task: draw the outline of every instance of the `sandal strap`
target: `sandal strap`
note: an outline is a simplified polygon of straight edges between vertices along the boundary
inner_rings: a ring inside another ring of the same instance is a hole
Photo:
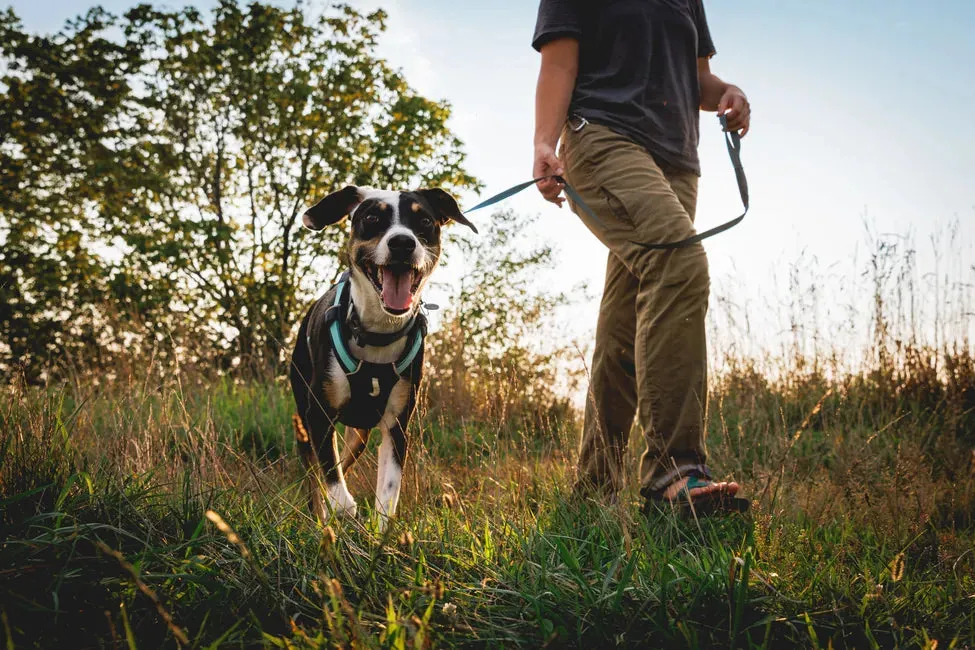
[[[695,463],[685,462],[680,464],[654,479],[643,491],[651,494],[655,493],[662,494],[668,487],[682,478],[687,477],[691,479],[703,479],[707,481],[712,481],[712,475],[706,465],[699,463]]]
[[[688,491],[695,489],[707,487],[715,483],[709,478],[703,478],[696,476],[690,476],[683,489],[684,491]]]

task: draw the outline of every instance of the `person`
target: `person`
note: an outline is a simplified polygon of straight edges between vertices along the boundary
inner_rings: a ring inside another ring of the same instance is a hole
[[[554,175],[564,178],[598,217],[597,221],[569,199],[570,207],[609,250],[604,290],[599,312],[577,473],[577,489],[615,501],[623,483],[623,457],[635,416],[647,445],[640,462],[641,493],[649,505],[654,502],[694,508],[696,513],[747,509],[748,501],[737,496],[738,483],[715,481],[706,463],[705,427],[707,384],[705,321],[710,285],[707,257],[701,243],[674,250],[649,250],[639,245],[680,240],[692,235],[700,170],[698,155],[700,109],[726,115],[726,128],[745,136],[750,126],[750,105],[742,90],[711,73],[710,60],[715,53],[702,0],[540,0],[532,45],[542,56],[536,92],[533,178]],[[536,183],[543,197],[561,207],[565,199],[561,182],[550,178]]]

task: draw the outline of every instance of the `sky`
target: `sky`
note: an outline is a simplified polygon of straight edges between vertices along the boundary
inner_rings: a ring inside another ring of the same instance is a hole
[[[872,233],[914,234],[921,277],[936,266],[944,243],[932,244],[932,237],[956,221],[959,225],[958,281],[975,280],[971,245],[975,232],[975,10],[972,0],[856,0],[820,0],[814,2],[759,0],[704,0],[717,53],[711,71],[744,89],[752,106],[752,128],[741,148],[751,194],[752,208],[742,225],[706,242],[714,291],[756,306],[786,303],[789,268],[798,261],[826,270],[863,268],[868,223]],[[535,0],[350,0],[350,4],[365,9],[381,6],[390,14],[379,52],[403,72],[415,88],[431,98],[448,100],[453,108],[452,127],[465,143],[469,170],[484,182],[484,196],[531,177],[533,106],[539,56],[530,46],[537,8]],[[607,252],[567,208],[557,209],[529,189],[503,206],[540,216],[533,235],[556,244],[558,267],[543,281],[567,289],[585,281],[598,299]],[[702,169],[697,222],[702,229],[740,214],[740,200],[715,115],[702,112],[700,150]],[[30,30],[53,31],[91,4],[74,0],[13,0],[12,7]],[[596,301],[579,303],[570,319],[578,332],[595,326]],[[838,304],[855,299],[840,281],[824,299]],[[754,320],[768,319],[768,331],[781,331],[781,314],[753,315]],[[126,0],[106,0],[104,7],[117,12],[136,3]],[[479,198],[470,192],[462,196],[461,206],[472,206]],[[207,8],[213,0],[197,0],[196,7]]]

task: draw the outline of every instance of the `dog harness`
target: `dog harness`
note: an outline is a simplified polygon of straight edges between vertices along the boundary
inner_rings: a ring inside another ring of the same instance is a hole
[[[350,384],[351,397],[338,413],[337,420],[348,426],[363,429],[371,429],[378,425],[385,411],[392,389],[400,379],[411,380],[422,362],[422,354],[427,327],[426,318],[422,313],[417,313],[407,326],[397,333],[387,335],[370,333],[363,330],[351,303],[349,274],[345,272],[336,285],[335,299],[325,316],[326,326],[333,351]],[[371,344],[378,340],[388,344],[405,336],[408,340],[401,358],[392,363],[375,363],[355,358],[346,341],[353,338],[362,345]],[[349,313],[351,307],[352,313],[349,320],[356,325],[352,328],[343,316]]]

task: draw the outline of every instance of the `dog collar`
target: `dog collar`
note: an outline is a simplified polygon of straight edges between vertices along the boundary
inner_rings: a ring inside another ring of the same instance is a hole
[[[403,355],[393,364],[397,374],[401,375],[409,369],[422,349],[426,331],[426,320],[422,313],[418,313],[402,331],[385,335],[367,332],[361,328],[361,324],[352,306],[352,313],[359,329],[359,336],[351,324],[341,315],[347,313],[351,304],[349,275],[347,271],[341,277],[336,286],[335,298],[327,316],[329,332],[333,348],[341,366],[346,374],[353,374],[361,368],[363,361],[355,357],[347,343],[347,338],[354,337],[359,345],[385,345],[405,336],[409,338]],[[362,333],[368,335],[368,343],[362,343]],[[377,343],[373,341],[387,338],[389,342]]]
[[[365,329],[354,305],[352,305],[350,314],[346,324],[350,333],[359,346],[368,346],[383,347],[392,343],[408,335],[416,323],[417,315],[415,314],[403,328],[395,332],[389,333],[379,333],[371,332]]]

